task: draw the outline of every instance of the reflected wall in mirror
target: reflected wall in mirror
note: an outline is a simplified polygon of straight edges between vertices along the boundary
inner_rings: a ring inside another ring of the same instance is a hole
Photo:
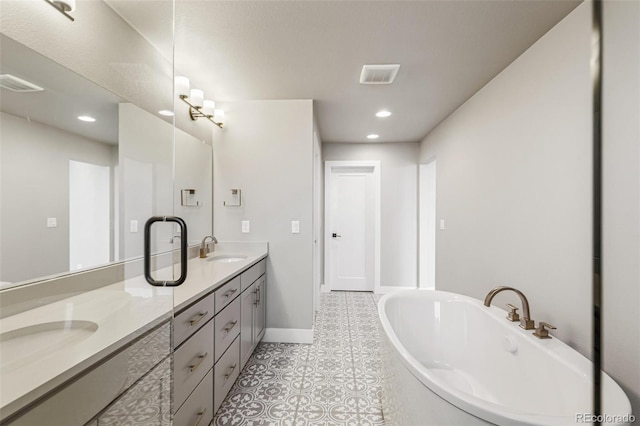
[[[1,176],[2,182],[1,201],[2,257],[0,271],[0,281],[14,283],[108,263],[118,258],[114,248],[113,208],[117,192],[118,138],[118,105],[120,98],[46,58],[2,35],[1,42],[0,72],[31,83],[43,89],[35,91],[14,85],[12,90],[3,84],[0,102],[2,125],[0,130]],[[94,122],[82,121],[77,117],[92,117]]]
[[[1,288],[142,256],[144,223],[150,217],[157,214],[174,214],[184,217],[189,227],[190,244],[198,243],[197,239],[212,232],[212,147],[178,129],[174,130],[172,124],[134,105],[2,34],[1,42],[0,72],[32,83],[44,90],[30,91],[11,90],[3,86],[0,101],[1,120],[0,135],[1,181],[0,228],[2,232],[0,274]],[[177,247],[173,227],[157,225],[154,229],[152,253],[165,252]],[[196,207],[180,207],[180,188],[194,189],[200,204]],[[96,121],[83,121],[77,117],[91,117]]]

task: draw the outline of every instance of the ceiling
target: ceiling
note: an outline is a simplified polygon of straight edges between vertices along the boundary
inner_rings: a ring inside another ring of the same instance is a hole
[[[10,74],[35,84],[45,89],[44,91],[22,93],[0,88],[0,111],[38,122],[100,142],[114,144],[118,144],[118,104],[123,100],[108,91],[49,59],[0,34],[0,44],[2,48],[0,55],[0,74]],[[76,118],[82,115],[89,115],[97,119],[92,123],[82,122]]]
[[[428,132],[469,98],[579,4],[579,1],[511,0],[489,1],[480,0],[406,1],[213,1],[176,0],[175,61],[176,73],[188,76],[195,87],[204,89],[207,97],[215,100],[232,115],[232,101],[248,99],[314,99],[316,116],[323,142],[368,142],[366,135],[372,133],[380,134],[379,142],[412,142],[421,140]],[[166,7],[153,7],[157,0],[133,1],[107,0],[110,6],[169,58],[172,52],[172,40],[160,26],[172,22]],[[393,85],[362,85],[358,83],[362,64],[402,64]],[[374,113],[386,108],[394,114],[386,119],[375,118]]]

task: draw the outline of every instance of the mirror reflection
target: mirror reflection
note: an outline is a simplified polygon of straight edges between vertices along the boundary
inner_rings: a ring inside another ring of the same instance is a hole
[[[197,243],[197,236],[211,233],[211,189],[212,161],[211,146],[180,130],[174,131],[171,123],[131,103],[3,35],[1,39],[0,73],[2,77],[0,104],[2,126],[0,130],[1,182],[1,250],[0,279],[3,288],[17,284],[142,256],[144,222],[155,214],[174,214],[182,216],[187,222],[194,240],[190,244]],[[166,252],[177,246],[173,228],[155,227],[152,242],[152,253]],[[183,203],[180,196],[183,189],[193,190],[189,203]],[[175,165],[173,156],[175,136]]]

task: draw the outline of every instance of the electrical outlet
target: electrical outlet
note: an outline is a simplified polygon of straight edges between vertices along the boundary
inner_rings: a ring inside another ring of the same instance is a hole
[[[300,233],[300,222],[298,221],[292,221],[291,224],[291,232],[295,234]]]
[[[445,230],[445,221],[444,219],[440,219],[440,230]]]
[[[249,233],[250,231],[250,221],[246,220],[243,220],[242,223],[242,233]]]
[[[130,223],[130,232],[133,233],[137,233],[138,231],[138,221],[136,220],[131,220]]]

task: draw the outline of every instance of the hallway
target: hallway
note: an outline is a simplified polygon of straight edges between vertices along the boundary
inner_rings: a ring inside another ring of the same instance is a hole
[[[376,303],[377,297],[368,292],[333,292],[321,294],[320,309],[316,317],[314,341],[313,345],[274,343],[260,343],[213,420],[217,425],[384,425],[382,410],[381,354],[380,329]]]

